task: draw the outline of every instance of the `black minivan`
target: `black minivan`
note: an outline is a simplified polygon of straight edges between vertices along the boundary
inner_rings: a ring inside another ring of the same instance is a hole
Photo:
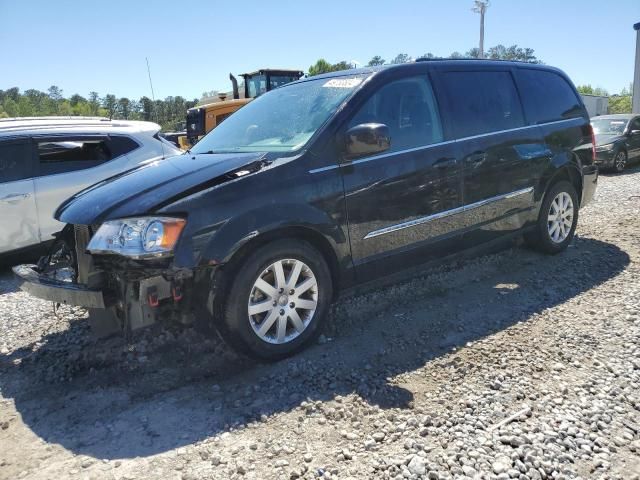
[[[91,322],[103,331],[119,329],[128,332],[167,317],[214,326],[233,346],[262,359],[278,359],[299,350],[319,333],[336,292],[367,282],[522,233],[529,245],[553,255],[565,249],[574,235],[580,208],[593,197],[597,181],[592,130],[585,107],[567,75],[552,67],[509,62],[470,60],[435,60],[377,68],[345,71],[303,79],[267,93],[243,107],[183,155],[145,165],[99,183],[68,199],[55,213],[66,224],[51,253],[37,264],[14,267],[23,289],[47,300],[89,307]]]

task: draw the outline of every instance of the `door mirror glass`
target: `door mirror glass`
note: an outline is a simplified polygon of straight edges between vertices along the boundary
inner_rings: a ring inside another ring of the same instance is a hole
[[[391,143],[389,129],[387,125],[379,123],[365,123],[354,126],[345,133],[345,158],[350,159],[380,153],[390,149]]]

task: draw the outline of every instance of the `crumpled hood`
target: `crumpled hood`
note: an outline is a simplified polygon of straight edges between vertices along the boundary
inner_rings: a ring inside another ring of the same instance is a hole
[[[250,164],[257,163],[265,157],[265,153],[244,153],[240,154],[185,154],[140,166],[104,180],[78,193],[61,204],[53,216],[64,223],[87,225],[101,223],[106,220],[146,214],[152,212],[157,207],[178,198],[183,194],[189,194],[214,185],[221,176]]]
[[[623,137],[619,135],[613,134],[596,134],[595,136],[596,144],[597,146],[609,144],[623,139]]]

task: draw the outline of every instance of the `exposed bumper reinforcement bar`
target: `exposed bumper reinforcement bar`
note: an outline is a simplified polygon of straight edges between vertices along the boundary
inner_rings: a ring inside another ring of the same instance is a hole
[[[81,306],[89,308],[99,308],[103,309],[109,306],[102,291],[90,289],[84,286],[73,283],[61,281],[42,274],[38,273],[35,265],[19,265],[12,268],[14,273],[21,281],[20,286],[22,290],[36,297],[58,303],[72,305]]]

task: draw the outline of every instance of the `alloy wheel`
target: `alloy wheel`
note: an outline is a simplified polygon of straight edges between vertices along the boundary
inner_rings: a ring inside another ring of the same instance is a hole
[[[273,263],[263,270],[255,281],[250,293],[248,304],[248,313],[249,321],[256,335],[263,341],[274,344],[281,344],[290,342],[297,338],[308,326],[312,321],[318,305],[318,286],[316,278],[310,267],[302,261],[294,259],[282,259]]]
[[[625,167],[626,163],[626,155],[624,151],[620,151],[616,156],[614,161],[615,169],[619,172],[623,171]]]
[[[560,192],[554,199],[551,204],[548,214],[548,233],[551,240],[555,243],[562,243],[569,236],[573,224],[574,210],[573,202],[570,195],[566,192]]]

